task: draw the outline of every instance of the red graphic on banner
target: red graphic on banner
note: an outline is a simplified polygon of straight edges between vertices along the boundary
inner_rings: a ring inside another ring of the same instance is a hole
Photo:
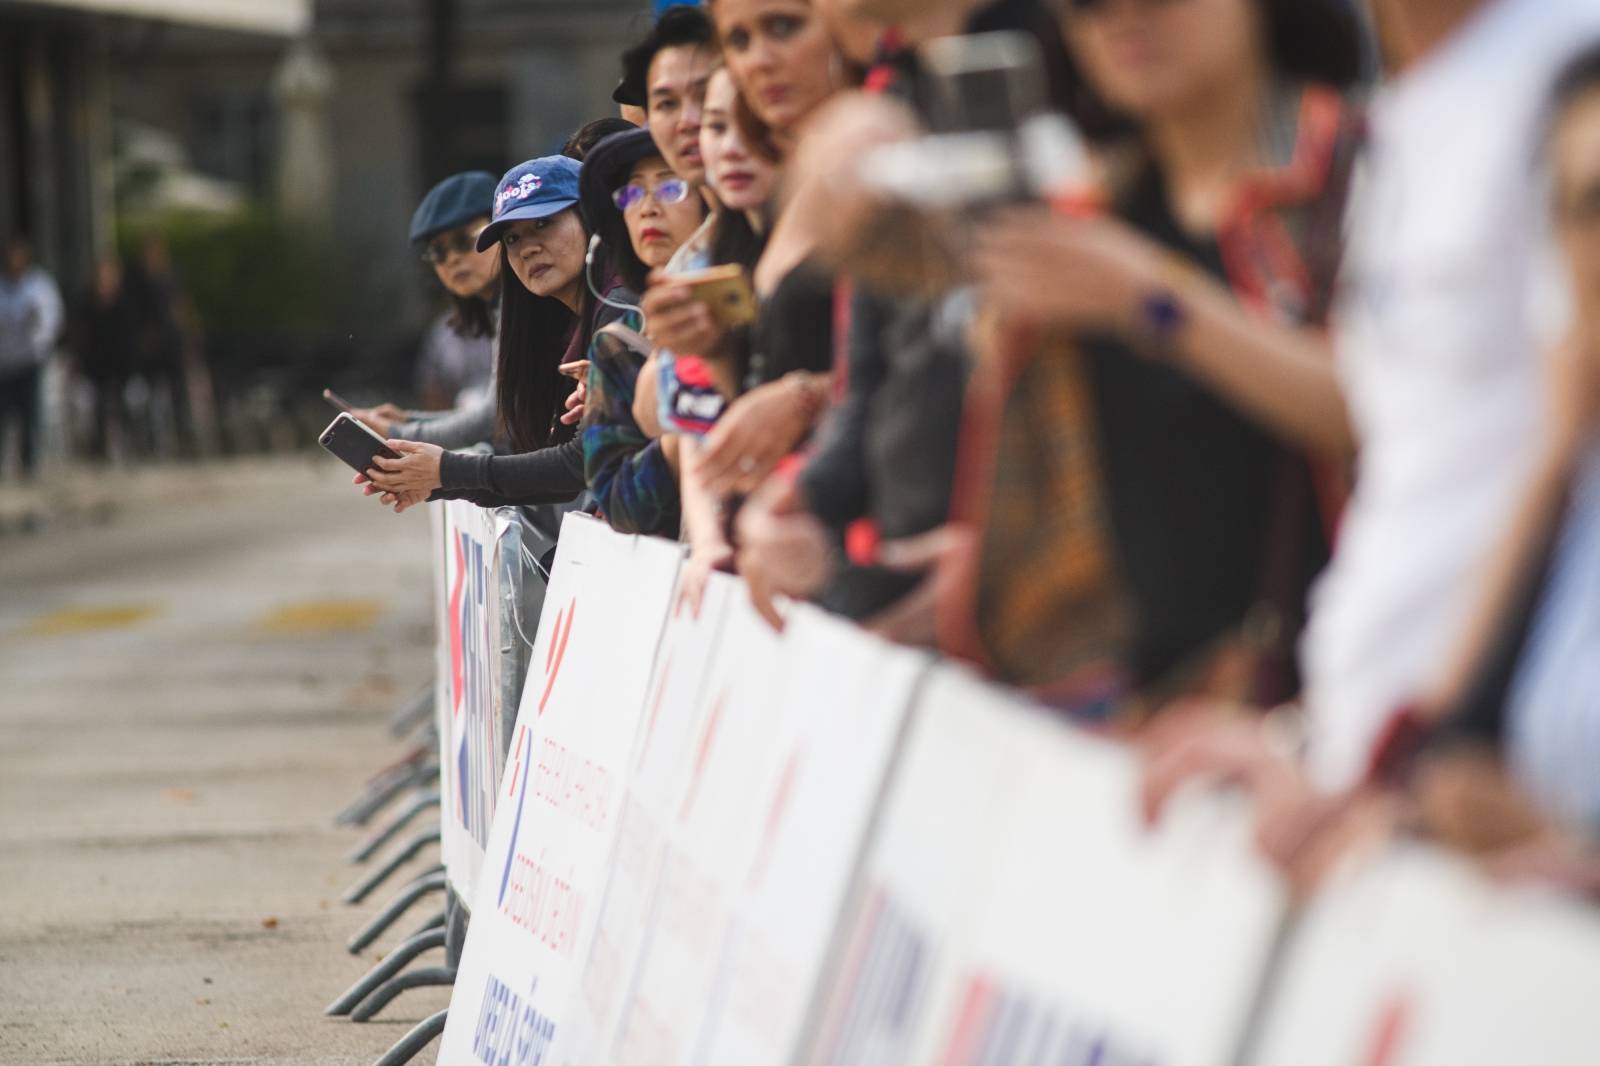
[[[565,609],[559,612],[556,621],[556,626],[547,655],[547,682],[538,707],[538,714],[542,716],[550,699],[564,659],[575,616],[576,598],[574,598]]]
[[[803,752],[797,749],[791,752],[786,762],[768,812],[761,846],[749,877],[749,884],[752,889],[758,886],[762,880],[790,801],[798,770],[803,760]]]
[[[663,702],[672,664],[672,656],[670,651],[663,664],[660,680],[652,706],[647,725],[646,735],[636,764],[636,768],[646,765],[653,738],[658,716]]]
[[[982,977],[974,977],[968,984],[943,1060],[943,1066],[958,1066],[977,1061],[981,1040],[988,1027],[996,992],[990,982]]]
[[[1413,1005],[1410,995],[1403,991],[1392,994],[1382,1007],[1374,1028],[1369,1052],[1363,1060],[1363,1066],[1392,1066],[1399,1061],[1399,1053],[1410,1026]]]
[[[522,750],[522,743],[528,727],[524,724],[519,727],[517,735],[511,748],[516,754],[516,759],[508,778],[507,797],[515,793],[523,764]]]
[[[463,636],[461,629],[461,614],[460,609],[466,581],[466,564],[460,535],[453,538],[456,563],[455,576],[449,598],[449,624],[452,671],[452,700],[453,716],[458,716],[461,710],[465,679],[464,672]]]
[[[686,819],[692,809],[704,771],[706,767],[727,697],[725,690],[718,695],[711,708],[697,753],[691,779],[679,815],[680,821]]]

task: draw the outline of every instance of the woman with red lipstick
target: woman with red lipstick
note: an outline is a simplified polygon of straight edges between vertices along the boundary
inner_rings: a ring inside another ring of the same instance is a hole
[[[834,93],[845,86],[844,65],[829,28],[809,0],[713,0],[709,5],[723,51],[723,60],[751,113],[771,130],[781,149],[790,148],[801,124]]]
[[[633,416],[634,399],[646,354],[625,344],[598,344],[591,356],[585,417],[581,432],[587,481],[601,512],[615,529],[624,532],[677,536],[680,522],[676,438],[651,440]],[[582,206],[625,286],[642,288],[651,270],[663,268],[683,244],[701,227],[706,215],[705,201],[693,193],[690,183],[671,169],[648,129],[608,137],[586,161],[582,178]],[[643,325],[639,312],[629,311],[619,322],[635,332]],[[612,296],[618,303],[634,303],[633,296]]]
[[[763,311],[751,338],[749,387],[706,438],[701,467],[707,488],[723,497],[753,491],[811,431],[825,406],[828,386],[820,376],[832,367],[833,277],[809,263],[814,248],[804,228],[779,208],[767,233],[764,250],[751,278]],[[825,21],[808,0],[713,0],[709,7],[736,95],[734,117],[752,148],[769,142],[777,164],[795,142],[805,121],[847,82],[847,69]]]

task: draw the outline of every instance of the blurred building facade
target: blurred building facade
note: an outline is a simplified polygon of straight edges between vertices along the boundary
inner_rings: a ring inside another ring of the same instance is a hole
[[[109,247],[139,168],[161,171],[160,204],[203,209],[258,202],[326,228],[362,268],[362,283],[400,296],[399,317],[417,325],[427,318],[418,272],[405,241],[406,223],[422,192],[443,175],[472,166],[498,173],[523,158],[554,151],[577,124],[616,111],[608,96],[617,79],[617,52],[648,23],[649,0],[0,0],[0,227],[31,236],[43,263],[65,280],[84,278],[96,253]]]

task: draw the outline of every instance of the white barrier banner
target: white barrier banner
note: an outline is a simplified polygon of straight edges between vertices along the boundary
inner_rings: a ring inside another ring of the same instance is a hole
[[[761,828],[759,797],[774,761],[782,693],[787,675],[785,642],[753,612],[744,589],[731,580],[716,579],[708,590],[707,607],[723,616],[716,657],[706,664],[693,693],[666,691],[655,733],[639,752],[649,767],[641,776],[640,805],[653,804],[663,830],[662,853],[651,892],[650,918],[624,975],[624,999],[613,1023],[602,1031],[588,1061],[679,1063],[697,1061],[694,1052],[715,995],[717,968],[740,875],[755,851]]]
[[[1130,752],[1061,726],[953,669],[940,669],[924,690],[911,738],[865,872],[863,896],[811,1061],[819,1063],[936,1062],[947,1066],[1023,1062],[1089,1062],[1135,1066],[1225,1066],[1232,1061],[1283,912],[1280,889],[1249,847],[1249,824],[1242,807],[1218,797],[1186,797],[1155,832],[1138,822],[1137,767]]]
[[[450,884],[464,900],[473,900],[485,852],[503,760],[496,718],[495,663],[499,655],[490,640],[491,616],[496,610],[496,523],[492,513],[469,503],[454,501],[445,504],[444,578],[445,704],[441,734],[441,784],[448,783],[441,795],[441,848]]]
[[[1595,991],[1600,988],[1600,915],[1590,906],[1491,885],[1454,858],[1406,846],[1328,889],[1303,913],[1271,996],[1264,1028],[1251,1060],[1254,1066],[1593,1066],[1600,1061],[1600,1012],[1595,1011]]]
[[[438,1061],[523,1066],[544,1062],[571,1013],[580,965],[595,927],[628,770],[628,759],[652,669],[654,651],[676,577],[679,549],[672,543],[616,535],[591,518],[567,516],[537,638],[493,826]]]
[[[808,607],[794,607],[781,642],[777,669],[749,681],[750,698],[728,699],[756,761],[749,767],[732,767],[722,808],[710,798],[687,794],[684,800],[708,819],[687,825],[682,880],[663,894],[678,893],[685,902],[685,924],[698,918],[695,902],[717,903],[716,895],[697,895],[713,885],[726,885],[730,892],[726,920],[710,905],[702,916],[720,945],[711,993],[688,1060],[710,1066],[773,1066],[794,1061],[822,993],[820,986],[836,948],[837,931],[918,683],[930,663],[927,658],[869,637],[860,628]],[[737,660],[759,636],[730,626],[724,655]],[[720,737],[723,718],[706,727]],[[690,946],[698,932],[691,927],[682,940]],[[704,850],[704,863],[690,862],[696,850]]]
[[[728,661],[721,643],[729,614],[745,625],[751,612],[736,609],[745,592],[734,580],[715,574],[697,614],[681,606],[672,613],[663,630],[645,710],[629,762],[630,776],[596,933],[585,960],[575,1021],[557,1047],[553,1062],[623,1061],[599,1052],[615,1047],[625,1008],[630,1006],[636,983],[632,976],[654,922],[660,919],[659,886],[673,823],[685,812],[683,802],[696,761],[695,741],[714,742],[705,729],[710,683]],[[659,1061],[672,1061],[665,1038],[659,1042]]]

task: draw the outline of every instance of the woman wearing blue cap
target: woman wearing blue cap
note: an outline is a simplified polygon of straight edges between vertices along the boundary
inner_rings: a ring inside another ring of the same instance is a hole
[[[513,169],[494,187],[492,220],[476,241],[480,251],[501,244],[502,305],[496,391],[499,425],[517,454],[499,456],[446,451],[427,443],[402,440],[390,441],[400,460],[378,459],[367,492],[379,491],[399,511],[430,498],[463,498],[486,506],[566,502],[586,489],[583,448],[572,428],[577,419],[574,375],[581,373],[594,332],[621,317],[619,284],[613,280],[594,291],[584,278],[589,232],[577,208],[580,163],[559,155],[531,160]]]

